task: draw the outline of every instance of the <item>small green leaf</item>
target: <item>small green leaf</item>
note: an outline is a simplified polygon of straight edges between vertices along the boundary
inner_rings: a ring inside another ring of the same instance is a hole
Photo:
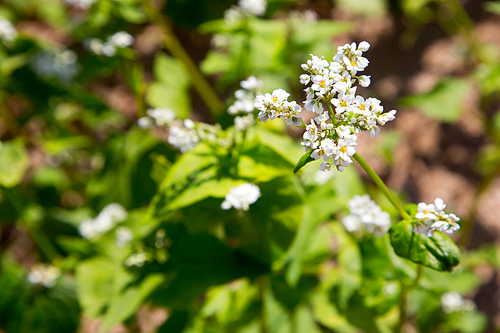
[[[307,152],[303,155],[297,163],[295,167],[293,172],[296,173],[304,166],[310,162],[314,161],[315,159],[311,157],[310,156],[312,152],[312,150],[311,150]]]
[[[432,237],[428,237],[422,234],[419,234],[414,231],[414,223],[407,221],[403,221],[392,226],[389,232],[392,245],[397,255],[408,259],[415,263],[440,271],[451,271],[454,267],[458,265],[461,259],[461,254],[459,249],[453,241],[439,232],[436,232]]]
[[[19,184],[22,180],[25,172],[29,166],[29,157],[24,145],[20,139],[15,139],[17,140],[3,143],[0,149],[0,185],[7,187],[13,187]]]

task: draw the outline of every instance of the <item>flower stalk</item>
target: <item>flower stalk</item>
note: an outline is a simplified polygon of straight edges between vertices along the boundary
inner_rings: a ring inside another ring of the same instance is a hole
[[[358,153],[354,153],[353,157],[360,165],[372,179],[386,197],[391,203],[398,211],[401,217],[405,220],[410,220],[411,218],[408,213],[407,213],[399,202],[375,171],[371,167]]]
[[[183,63],[191,79],[191,82],[198,93],[206,105],[214,116],[220,115],[225,109],[224,104],[211,86],[199,70],[197,66],[191,58],[175,35],[169,23],[162,15],[160,11],[154,5],[151,0],[143,0],[142,3],[143,8],[150,21],[157,25],[162,30],[163,36],[163,41],[164,45],[172,55]]]

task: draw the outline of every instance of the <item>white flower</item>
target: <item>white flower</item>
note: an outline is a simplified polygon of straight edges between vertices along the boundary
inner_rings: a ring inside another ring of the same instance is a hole
[[[359,83],[362,87],[368,87],[370,84],[371,83],[370,76],[364,75],[360,75],[358,79]]]
[[[170,109],[158,108],[154,108],[156,109],[148,109],[147,112],[148,116],[151,117],[158,126],[163,126],[168,125],[174,121],[176,117],[176,115],[174,111]]]
[[[359,50],[363,51],[361,52],[366,52],[370,48],[370,44],[368,42],[364,41],[363,41],[359,44],[358,49]]]
[[[261,88],[262,88],[263,83],[260,79],[259,81],[255,76],[250,76],[245,80],[240,82],[241,87],[247,90],[257,90]]]
[[[435,231],[446,232],[444,233],[450,234],[460,229],[460,225],[457,222],[461,221],[455,214],[447,214],[443,211],[446,206],[441,198],[436,198],[433,204],[419,203],[418,206],[418,211],[415,215],[415,219],[419,220],[414,230],[418,233],[425,233],[428,237],[432,237]]]
[[[0,19],[0,39],[1,39],[6,42],[10,42],[14,40],[18,35],[17,31],[10,21],[4,19]]]
[[[47,288],[51,288],[54,287],[57,281],[61,274],[60,269],[56,267],[50,265],[44,264],[39,263],[34,265],[31,269],[28,275],[28,281],[35,285],[42,285]]]
[[[248,183],[245,183],[230,189],[229,193],[225,196],[225,200],[222,202],[221,207],[222,209],[227,210],[233,207],[239,210],[249,210],[249,205],[255,203],[261,195],[259,187],[256,185]]]
[[[242,131],[247,129],[251,127],[251,126],[255,124],[254,116],[251,114],[249,114],[245,116],[239,116],[235,117],[234,122],[235,129],[238,131]]]
[[[448,314],[455,312],[466,310],[464,311],[472,311],[476,309],[476,306],[474,302],[470,300],[464,300],[460,294],[454,291],[449,292],[445,293],[441,296],[441,302],[443,311]]]
[[[118,223],[124,221],[128,216],[127,211],[120,205],[116,203],[111,203],[103,208],[99,214],[93,219],[89,219],[85,220],[80,224],[79,228],[79,232],[83,237],[87,239],[91,239],[101,234],[105,233],[111,229]]]
[[[119,31],[112,35],[112,36],[108,37],[108,42],[112,45],[119,48],[124,48],[129,46],[133,44],[135,39],[132,35],[125,31]]]
[[[359,230],[363,227],[365,228],[367,232],[375,234],[377,236],[381,236],[387,232],[390,226],[390,215],[382,210],[367,194],[362,196],[356,195],[349,201],[347,205],[351,214],[342,218],[342,222],[348,232],[353,232]]]
[[[116,244],[118,247],[122,248],[127,246],[133,239],[133,234],[131,230],[127,227],[118,227],[115,232]]]
[[[242,9],[257,16],[261,16],[265,14],[267,3],[265,0],[239,0],[238,2],[238,6]]]

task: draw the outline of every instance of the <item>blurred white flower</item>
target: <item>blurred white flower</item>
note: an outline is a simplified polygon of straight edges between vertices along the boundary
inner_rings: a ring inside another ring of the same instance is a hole
[[[78,73],[80,69],[80,66],[77,62],[77,56],[75,52],[71,50],[66,50],[58,52],[58,51],[54,54],[44,51],[37,54],[31,62],[30,65],[35,73],[42,78],[46,79],[56,77],[62,84],[66,85],[70,84],[73,79]]]
[[[415,232],[423,234],[425,233],[427,237],[432,237],[435,231],[446,232],[444,233],[450,234],[460,229],[460,225],[457,223],[461,220],[454,214],[447,214],[443,211],[447,206],[441,198],[436,198],[433,204],[427,204],[422,202],[418,204],[418,211],[415,215],[415,219],[419,220],[415,228]]]
[[[390,227],[391,222],[389,213],[385,212],[372,200],[368,194],[360,196],[356,195],[349,201],[347,205],[351,214],[346,216],[341,220],[347,231],[352,232],[362,229],[363,225],[367,231],[376,235],[377,236],[382,236],[387,232]]]
[[[18,35],[17,31],[10,21],[3,19],[0,18],[0,39],[5,42],[10,42],[14,40]]]
[[[118,247],[122,248],[127,246],[133,239],[133,234],[131,230],[127,227],[121,226],[123,227],[118,227],[115,232],[116,244]]]
[[[28,281],[35,285],[42,285],[47,288],[51,288],[54,287],[57,281],[61,274],[60,269],[51,265],[38,263],[33,266],[30,271],[28,275]]]
[[[79,232],[83,237],[87,239],[91,239],[97,236],[105,233],[114,227],[118,223],[124,221],[128,216],[127,211],[120,205],[116,203],[111,203],[102,209],[100,213],[93,219],[88,219],[82,222],[79,228]]]
[[[260,189],[256,184],[245,183],[230,189],[229,193],[225,196],[225,200],[222,202],[221,207],[222,209],[227,210],[233,207],[239,210],[249,210],[249,205],[255,203],[260,196],[261,196]]]
[[[441,299],[442,308],[444,312],[449,314],[454,312],[461,311],[474,311],[476,308],[476,304],[471,300],[461,298],[463,297],[457,292],[453,291],[442,294]]]
[[[84,10],[88,10],[97,0],[65,0],[68,4],[73,6],[77,6]]]

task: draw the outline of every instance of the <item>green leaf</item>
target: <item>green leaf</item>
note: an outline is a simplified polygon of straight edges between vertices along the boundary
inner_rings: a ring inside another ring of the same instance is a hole
[[[296,173],[304,166],[309,163],[313,161],[315,161],[315,159],[309,156],[312,154],[312,150],[310,150],[303,155],[297,163],[293,171],[295,173]]]
[[[470,89],[471,85],[469,81],[465,79],[447,78],[439,83],[434,89],[427,93],[406,97],[401,102],[403,106],[417,107],[422,110],[425,114],[431,118],[446,122],[456,122],[460,117],[462,112],[464,98]]]
[[[29,166],[29,156],[21,139],[17,139],[12,141],[2,143],[0,150],[0,185],[6,187],[13,187],[19,184],[22,180],[25,173]]]
[[[454,267],[458,265],[461,259],[461,254],[459,249],[453,241],[439,232],[435,232],[431,238],[421,234],[414,232],[414,223],[407,221],[402,221],[392,226],[389,232],[392,245],[397,255],[408,259],[414,262],[439,271],[451,271]]]
[[[110,302],[109,307],[104,318],[104,323],[99,332],[106,332],[113,326],[118,323],[122,322],[127,319],[135,313],[142,303],[153,291],[160,284],[164,281],[164,276],[161,274],[150,274],[136,286],[129,287],[121,292]]]
[[[153,68],[156,81],[149,86],[146,93],[147,102],[153,107],[160,108],[171,108],[176,112],[177,116],[183,118],[188,116],[190,112],[190,103],[189,90],[190,80],[187,72],[181,62],[163,53],[159,53],[155,58]]]

